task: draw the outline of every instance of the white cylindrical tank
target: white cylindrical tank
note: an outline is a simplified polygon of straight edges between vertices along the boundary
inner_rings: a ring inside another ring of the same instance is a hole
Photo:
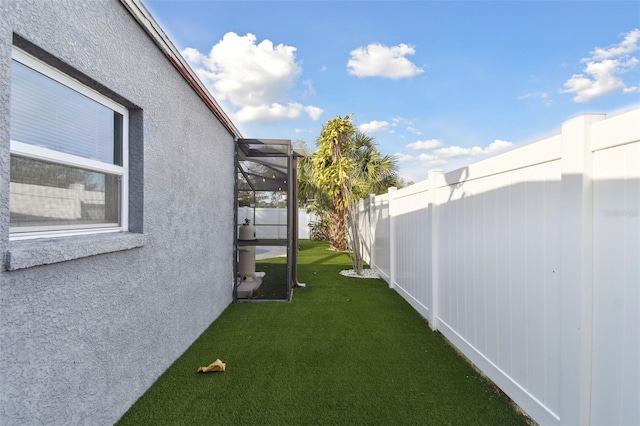
[[[239,273],[243,281],[253,281],[255,273],[255,246],[244,246],[238,248],[239,257],[238,266]],[[238,241],[247,241],[256,240],[256,236],[255,227],[251,224],[249,219],[245,219],[245,223],[239,227],[239,232]]]
[[[245,219],[245,223],[239,227],[239,234],[238,239],[241,240],[245,241],[250,240],[254,240],[256,239],[256,235],[255,226],[251,225],[251,223],[249,219]]]
[[[238,266],[240,275],[243,281],[253,281],[255,273],[255,246],[246,246],[244,247],[239,247],[238,251],[239,255],[239,259]]]

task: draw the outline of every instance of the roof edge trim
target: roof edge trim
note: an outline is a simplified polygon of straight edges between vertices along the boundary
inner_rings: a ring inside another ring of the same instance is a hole
[[[193,89],[197,93],[226,129],[235,139],[242,138],[241,134],[193,70],[179,52],[176,47],[152,16],[140,0],[119,0],[149,36]]]

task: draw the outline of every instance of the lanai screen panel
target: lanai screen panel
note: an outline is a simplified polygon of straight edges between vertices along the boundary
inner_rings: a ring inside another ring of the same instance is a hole
[[[240,171],[243,177],[239,182],[239,191],[287,191],[290,171],[289,168],[289,158],[291,154],[291,146],[289,141],[245,139],[238,140],[238,156]]]
[[[237,209],[241,206],[254,208],[253,223],[256,228],[257,239],[253,241],[237,241],[235,246],[240,247],[255,246],[257,251],[262,251],[264,247],[286,247],[287,257],[284,274],[277,280],[282,282],[282,293],[277,289],[276,294],[281,294],[277,299],[290,299],[293,286],[297,284],[297,278],[295,268],[297,256],[297,217],[292,212],[296,212],[295,157],[300,155],[293,152],[290,140],[246,139],[238,139],[237,144],[237,166],[238,170],[237,191]],[[287,211],[285,223],[262,223],[256,221],[255,208],[260,206],[256,196],[262,193],[271,193],[269,201],[281,205],[284,201]],[[267,289],[272,284],[267,281],[281,275],[267,270],[261,288],[268,284]],[[275,226],[282,227],[277,234],[280,238],[268,238],[267,229]],[[236,227],[243,220],[236,211]],[[234,292],[234,298],[238,298],[237,286]],[[261,262],[260,267],[267,269],[269,267]],[[254,194],[247,199],[247,193]],[[262,297],[253,295],[250,299]]]

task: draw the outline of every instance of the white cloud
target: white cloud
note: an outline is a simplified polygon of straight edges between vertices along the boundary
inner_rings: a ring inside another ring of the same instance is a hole
[[[487,154],[499,151],[505,150],[512,147],[514,145],[510,142],[498,139],[497,139],[488,146],[488,147],[484,149],[484,153]]]
[[[421,135],[422,133],[421,131],[417,129],[410,126],[406,128],[406,130],[412,133],[417,135]]]
[[[279,103],[273,103],[268,105],[248,106],[244,106],[234,114],[236,119],[241,122],[251,122],[268,123],[285,119],[295,119],[300,117],[304,110],[314,121],[318,119],[323,110],[319,108],[311,106],[304,106],[298,103],[288,103],[286,106]]]
[[[591,53],[591,57],[582,59],[581,62],[586,63],[583,73],[574,75],[564,83],[564,88],[559,92],[576,94],[572,99],[576,102],[587,102],[595,98],[620,90],[624,93],[629,93],[637,90],[636,86],[627,87],[619,75],[629,71],[638,65],[638,58],[629,55],[639,49],[638,42],[640,38],[640,29],[635,29],[626,34],[622,42],[609,48],[595,48]]]
[[[317,93],[316,92],[314,88],[311,80],[307,80],[303,81],[303,85],[304,84],[306,88],[303,94],[303,97],[310,96],[311,96]]]
[[[412,46],[402,43],[396,46],[389,47],[378,43],[372,43],[365,47],[360,47],[350,52],[351,56],[347,64],[348,73],[360,77],[384,77],[392,79],[399,79],[412,77],[423,72],[423,71],[405,57],[408,55],[415,55],[415,50]]]
[[[432,169],[437,168],[443,168],[446,170],[454,170],[455,168],[462,167],[470,161],[469,157],[487,155],[504,150],[513,146],[511,143],[503,140],[496,139],[495,141],[484,148],[476,146],[471,148],[467,148],[456,146],[442,147],[428,153],[422,153],[417,156],[396,152],[394,155],[400,165],[400,173],[403,178],[407,180],[419,181],[427,178],[427,172]]]
[[[471,148],[463,148],[459,146],[453,146],[437,149],[435,152],[439,155],[448,158],[452,157],[465,156],[473,155]]]
[[[427,154],[423,153],[418,158],[420,162],[423,166],[433,166],[446,164],[448,162],[445,160],[440,158],[439,156],[431,154]]]
[[[378,132],[383,130],[390,124],[386,121],[380,121],[374,120],[367,123],[362,124],[357,128],[363,132],[370,134]]]
[[[289,91],[293,86],[302,70],[295,58],[296,47],[281,44],[275,45],[269,40],[264,40],[258,43],[255,35],[248,33],[244,37],[229,31],[206,55],[193,48],[186,48],[181,53],[192,66],[198,75],[217,99],[227,101],[237,109],[234,115],[239,121],[248,122],[252,121],[267,122],[276,120],[298,118],[303,109],[317,120],[319,107],[305,107],[297,103],[287,102]],[[304,83],[307,87],[307,95],[314,90],[310,81]]]
[[[637,43],[640,39],[640,29],[634,29],[625,35],[624,41],[607,49],[599,48],[595,48],[591,53],[592,55],[591,60],[602,60],[625,55],[635,52],[639,48]],[[582,60],[586,62],[588,60]]]
[[[296,48],[280,44],[276,46],[268,39],[256,44],[257,40],[255,35],[249,33],[243,37],[231,32],[225,34],[222,40],[213,47],[207,58],[202,61],[215,75],[214,87],[216,91],[236,105],[261,105],[283,97],[293,85],[301,69],[295,61]]]
[[[400,117],[396,117],[392,118],[392,126],[396,126],[403,123],[408,125],[412,124],[412,122],[411,120]]]
[[[415,158],[411,155],[398,152],[397,152],[396,153],[392,155],[397,159],[398,162],[402,163],[410,161],[411,161]]]
[[[545,91],[538,91],[536,92],[530,92],[518,97],[518,100],[530,99],[540,101],[543,105],[548,107],[553,105],[554,102],[551,98],[549,93]]]
[[[451,146],[437,149],[433,152],[438,156],[448,158],[467,156],[474,156],[488,154],[511,148],[513,144],[509,142],[497,139],[488,146],[489,147],[484,148],[476,146],[469,148],[465,148],[458,146]]]
[[[429,140],[419,140],[415,142],[407,144],[407,148],[414,150],[429,150],[441,147],[443,143],[437,139],[431,139]]]
[[[318,120],[323,112],[325,112],[321,108],[313,106],[305,106],[304,109],[312,120],[314,121]]]
[[[202,61],[206,59],[206,56],[201,54],[197,49],[193,48],[185,48],[181,53],[184,58],[192,65],[198,65],[202,63]]]
[[[573,100],[576,102],[586,102],[598,97],[602,96],[620,89],[624,90],[627,86],[616,74],[621,73],[636,66],[639,61],[635,58],[631,58],[624,60],[619,60],[609,59],[599,62],[589,62],[584,70],[587,75],[583,74],[574,74],[564,85],[565,89],[560,93],[575,93]]]

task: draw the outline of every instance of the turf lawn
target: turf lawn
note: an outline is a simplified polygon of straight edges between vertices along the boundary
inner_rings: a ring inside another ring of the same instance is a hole
[[[429,425],[508,425],[527,424],[527,420],[515,410],[511,403],[450,346],[441,335],[430,330],[426,321],[383,281],[342,277],[338,271],[351,268],[348,255],[327,251],[327,244],[301,241],[298,272],[300,281],[308,285],[303,289],[295,289],[292,302],[235,303],[231,305],[128,411],[120,421],[120,425],[209,424],[260,424],[283,425],[292,424]],[[227,363],[226,373],[197,374],[195,369],[213,362],[217,357]]]
[[[256,271],[265,272],[266,274],[263,278],[262,285],[256,289],[252,299],[271,300],[287,300],[287,258],[284,256],[265,259],[256,261]]]

